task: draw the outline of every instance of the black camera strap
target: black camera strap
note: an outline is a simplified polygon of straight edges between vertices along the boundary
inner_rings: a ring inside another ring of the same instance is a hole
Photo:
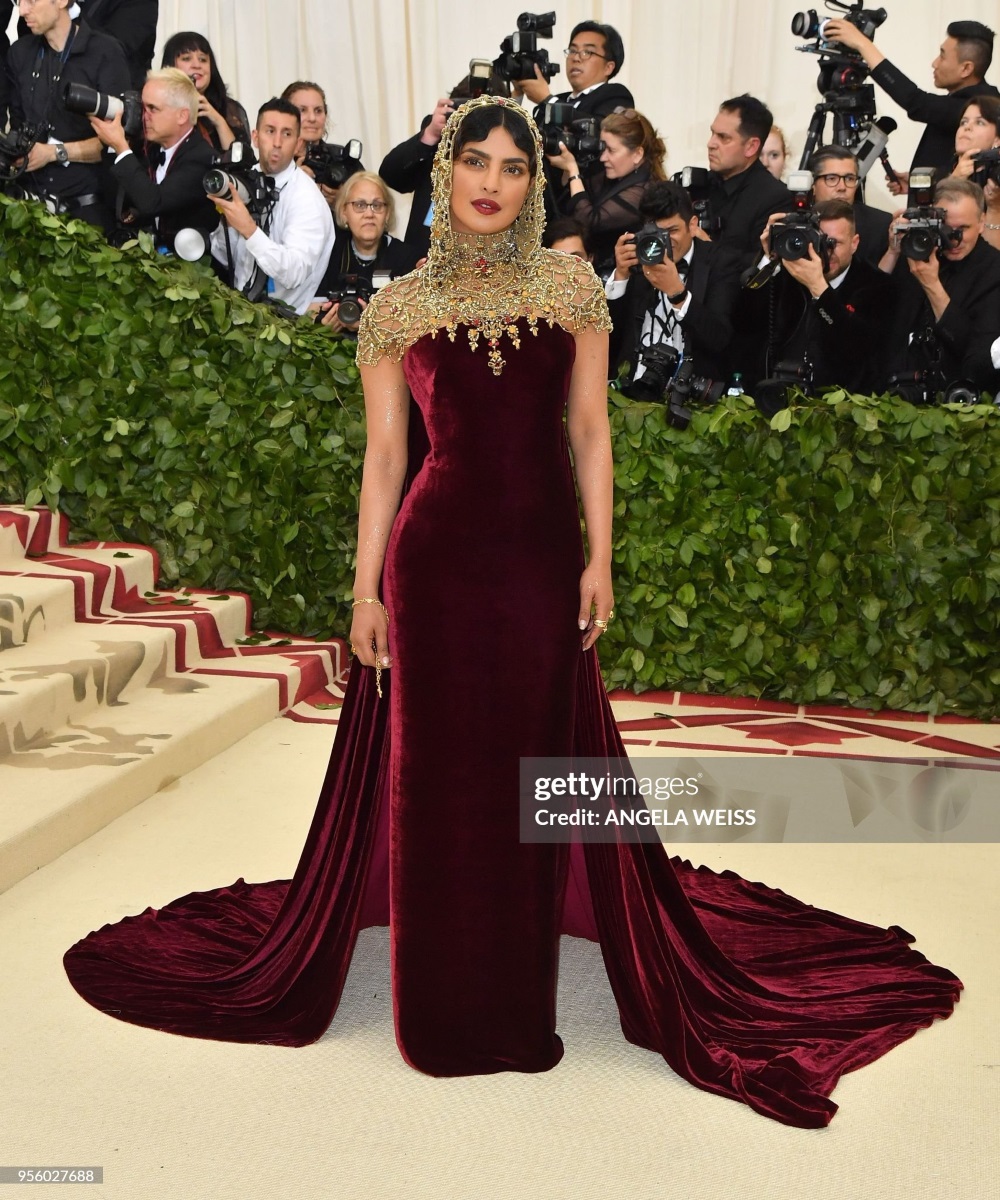
[[[31,77],[32,82],[29,98],[33,108],[37,88],[42,76],[42,65],[48,63],[46,109],[45,118],[50,130],[52,129],[51,110],[65,66],[73,47],[79,27],[77,23],[73,22],[66,44],[61,52],[53,52],[43,36],[36,58]]]

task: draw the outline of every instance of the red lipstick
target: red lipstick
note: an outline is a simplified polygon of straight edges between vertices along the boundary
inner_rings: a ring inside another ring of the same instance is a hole
[[[481,198],[473,201],[473,206],[480,212],[487,215],[491,215],[500,211],[500,207],[497,203],[485,198]]]

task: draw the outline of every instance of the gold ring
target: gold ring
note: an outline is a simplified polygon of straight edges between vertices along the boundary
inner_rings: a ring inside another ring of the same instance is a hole
[[[594,626],[604,631],[608,626],[608,621],[594,618],[593,623]]]

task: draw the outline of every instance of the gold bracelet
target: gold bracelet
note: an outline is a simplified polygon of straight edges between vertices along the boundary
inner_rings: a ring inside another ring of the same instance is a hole
[[[376,641],[373,637],[371,644],[375,655],[375,679],[376,691],[378,698],[382,698],[381,680],[382,666],[379,659]],[[389,622],[389,615],[383,603],[376,597],[364,597],[353,600],[352,608],[362,604],[377,604],[383,613],[388,628]]]

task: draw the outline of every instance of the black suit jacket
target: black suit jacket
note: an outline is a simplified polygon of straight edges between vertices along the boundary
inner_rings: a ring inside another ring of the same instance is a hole
[[[926,125],[912,160],[912,167],[936,167],[940,178],[948,174],[955,155],[954,140],[964,106],[976,95],[1000,96],[995,86],[982,82],[945,95],[923,91],[888,60],[884,60],[871,73],[872,78],[906,111],[909,119]]]
[[[857,255],[875,268],[888,248],[891,215],[886,211],[858,202],[854,206],[856,231],[860,239]]]
[[[763,353],[771,346],[767,361],[761,356],[756,363],[746,363],[743,374],[751,387],[781,361],[801,362],[806,354],[812,366],[814,387],[842,386],[850,391],[867,394],[880,389],[885,377],[884,352],[892,315],[892,281],[856,254],[843,280],[836,289],[829,287],[816,299],[783,268],[762,289],[745,292],[747,312],[752,314],[758,345]]]
[[[940,320],[935,322],[922,288],[902,260],[892,278],[897,287],[896,317],[891,344],[890,370],[896,371],[921,369],[926,361],[920,348],[911,344],[910,335],[929,327],[941,352],[941,369],[946,383],[969,378],[980,388],[989,389],[994,383],[992,367],[989,363],[989,347],[1000,332],[1000,252],[980,238],[967,257],[956,262],[946,260],[941,263],[940,280],[951,299]]]
[[[219,219],[215,206],[206,196],[202,182],[205,173],[212,167],[214,159],[212,148],[194,129],[177,148],[162,183],[155,183],[155,169],[150,167],[146,154],[133,153],[112,164],[111,172],[119,190],[117,207],[125,227],[156,229],[157,242],[173,252],[174,237],[181,228],[194,227],[207,235],[217,226]],[[154,223],[159,218],[158,229]]]
[[[720,381],[729,378],[727,351],[733,334],[732,313],[740,288],[739,265],[734,255],[723,247],[696,238],[686,286],[691,295],[691,302],[681,323],[686,357],[693,358],[698,373]],[[609,353],[613,369],[626,361],[630,362],[634,373],[637,349],[645,315],[659,294],[641,273],[631,274],[624,296],[608,302],[613,324]]]
[[[757,158],[746,171],[728,179],[713,176],[710,191],[711,216],[722,221],[721,232],[713,235],[713,239],[745,258],[744,267],[760,254],[759,237],[771,213],[791,211],[792,195],[785,185],[773,177]]]
[[[404,240],[423,256],[427,254],[429,245],[429,228],[425,222],[431,201],[431,168],[437,145],[427,145],[421,141],[421,135],[431,120],[431,115],[427,115],[421,123],[420,132],[389,151],[380,165],[378,173],[393,190],[402,193],[414,193]]]

